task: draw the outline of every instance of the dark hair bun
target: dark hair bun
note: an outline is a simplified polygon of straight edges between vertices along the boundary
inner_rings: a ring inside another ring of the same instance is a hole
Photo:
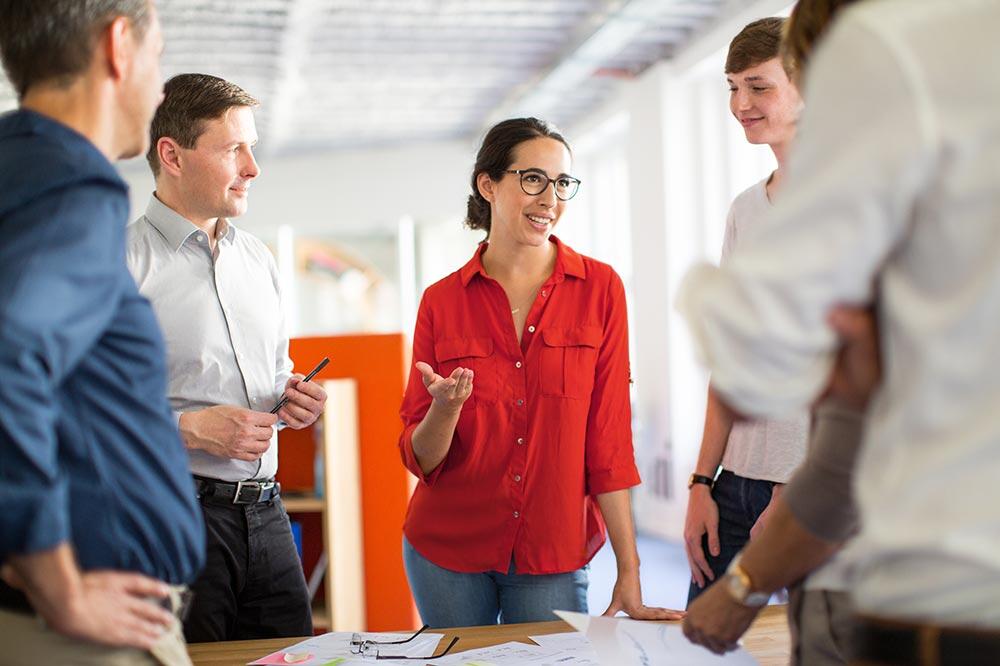
[[[490,205],[478,192],[469,196],[467,203],[467,213],[465,221],[465,226],[471,229],[480,229],[489,232],[490,224]]]

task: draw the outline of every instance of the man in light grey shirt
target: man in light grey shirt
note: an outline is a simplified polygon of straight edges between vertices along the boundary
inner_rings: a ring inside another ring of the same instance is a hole
[[[277,468],[277,423],[300,429],[313,423],[326,403],[323,388],[293,375],[282,314],[277,271],[272,255],[261,241],[232,225],[227,218],[245,213],[249,183],[260,173],[251,150],[257,140],[252,109],[258,102],[234,84],[206,75],[184,74],[167,81],[164,100],[153,121],[149,161],[157,181],[145,215],[128,228],[127,262],[142,294],[151,300],[166,337],[170,400],[190,459],[206,524],[208,549],[206,568],[192,588],[196,597],[184,628],[189,642],[308,635],[312,630],[308,593],[288,522],[273,478]],[[275,416],[268,412],[285,394],[290,400]]]

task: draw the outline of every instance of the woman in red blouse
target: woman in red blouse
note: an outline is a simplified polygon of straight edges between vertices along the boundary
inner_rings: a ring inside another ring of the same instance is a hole
[[[606,524],[618,564],[618,577],[606,615],[622,611],[638,619],[678,619],[681,613],[643,606],[628,488],[640,483],[632,448],[626,308],[622,281],[608,265],[578,254],[551,235],[580,181],[570,176],[571,154],[565,139],[544,121],[528,118],[503,121],[489,131],[476,158],[466,224],[488,234],[468,264],[424,291],[412,343],[417,372],[411,372],[401,411],[405,427],[399,443],[404,464],[419,479],[404,525],[404,557],[408,578],[423,621],[437,627],[554,620],[553,608],[586,612],[587,564],[604,543]]]

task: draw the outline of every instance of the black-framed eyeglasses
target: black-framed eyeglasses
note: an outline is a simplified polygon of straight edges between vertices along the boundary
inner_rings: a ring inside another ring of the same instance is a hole
[[[361,634],[353,633],[350,642],[350,649],[352,653],[366,657],[372,657],[377,660],[411,659],[416,660],[427,660],[436,659],[447,655],[460,638],[454,637],[445,649],[438,654],[426,657],[420,656],[405,656],[386,654],[382,654],[382,646],[389,646],[402,645],[412,641],[429,628],[429,625],[425,624],[415,633],[407,639],[395,641],[379,641],[367,639],[363,639]]]
[[[571,199],[577,194],[581,181],[574,177],[563,174],[554,179],[548,177],[546,173],[540,169],[531,168],[527,169],[506,169],[505,173],[519,174],[521,189],[528,195],[540,195],[552,183],[557,198],[563,201],[567,201]]]

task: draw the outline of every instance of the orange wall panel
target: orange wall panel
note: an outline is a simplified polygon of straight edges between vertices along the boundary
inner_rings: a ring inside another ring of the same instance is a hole
[[[408,474],[400,461],[397,444],[402,425],[398,413],[406,378],[406,344],[402,334],[380,334],[301,338],[291,339],[289,351],[297,372],[306,374],[326,355],[332,360],[317,377],[317,381],[339,378],[352,378],[357,381],[358,395],[363,534],[368,632],[408,628],[415,624],[415,611],[403,568],[401,552],[402,527],[409,496]],[[313,489],[314,442],[311,431],[296,432],[286,429],[280,433],[279,477],[284,488]]]

